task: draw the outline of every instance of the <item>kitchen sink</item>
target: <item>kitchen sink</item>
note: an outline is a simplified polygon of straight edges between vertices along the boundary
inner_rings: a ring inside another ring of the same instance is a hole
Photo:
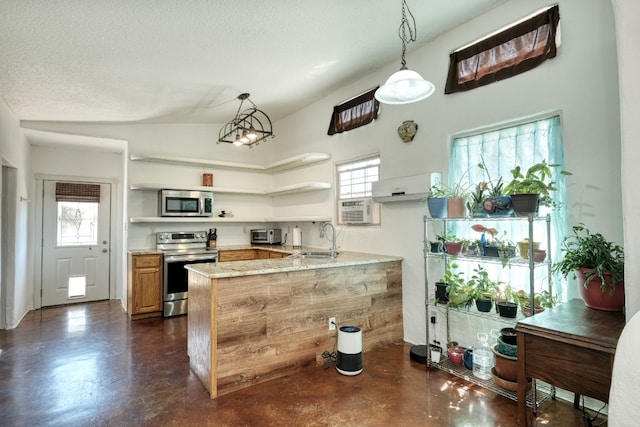
[[[330,259],[331,257],[331,252],[327,251],[315,251],[313,252],[303,252],[289,256],[289,258],[311,258]],[[340,255],[339,251],[337,254],[336,252],[336,257]]]

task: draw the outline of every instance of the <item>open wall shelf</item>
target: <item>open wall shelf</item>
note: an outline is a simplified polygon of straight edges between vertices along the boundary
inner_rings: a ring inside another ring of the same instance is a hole
[[[233,162],[182,157],[160,154],[132,154],[129,160],[137,161],[169,164],[202,167],[209,167],[270,173],[274,173],[310,165],[330,159],[331,155],[327,153],[304,153],[299,155],[293,156],[267,165],[263,165]]]

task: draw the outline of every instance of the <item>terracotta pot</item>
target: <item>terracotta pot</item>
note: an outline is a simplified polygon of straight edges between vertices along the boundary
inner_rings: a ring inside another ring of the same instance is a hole
[[[447,214],[448,218],[464,218],[466,215],[465,199],[461,198],[447,198]]]
[[[445,245],[447,253],[452,256],[459,255],[462,250],[462,243],[456,242],[445,242]]]
[[[542,262],[545,260],[546,256],[546,250],[539,249],[535,249],[534,247],[533,254],[533,258],[535,262]]]
[[[531,317],[532,315],[531,309],[530,307],[522,306],[522,311],[526,318],[527,317]],[[542,307],[538,307],[540,308],[535,308],[534,314],[538,314],[544,311],[546,309]]]
[[[585,305],[590,308],[606,311],[622,311],[625,305],[625,300],[624,283],[617,283],[614,295],[612,296],[609,288],[602,292],[601,287],[602,281],[597,277],[590,281],[586,289],[584,285],[586,278],[584,272],[590,270],[585,268],[576,270],[576,275],[578,280],[578,284],[581,296],[585,302]],[[604,274],[607,283],[611,281],[611,276],[608,272]]]
[[[505,380],[515,382],[517,381],[518,365],[517,361],[517,357],[508,356],[501,353],[497,350],[497,345],[492,348],[494,355],[494,359],[495,369],[497,376]]]

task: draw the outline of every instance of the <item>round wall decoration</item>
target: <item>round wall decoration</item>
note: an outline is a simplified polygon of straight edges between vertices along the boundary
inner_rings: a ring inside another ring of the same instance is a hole
[[[407,120],[402,123],[398,128],[398,133],[401,139],[406,143],[412,141],[418,130],[418,126],[415,122],[411,120]]]

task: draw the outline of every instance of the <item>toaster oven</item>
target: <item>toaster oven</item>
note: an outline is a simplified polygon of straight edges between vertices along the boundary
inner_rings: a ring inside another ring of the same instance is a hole
[[[282,244],[282,229],[251,229],[251,244],[271,244],[273,245]]]

